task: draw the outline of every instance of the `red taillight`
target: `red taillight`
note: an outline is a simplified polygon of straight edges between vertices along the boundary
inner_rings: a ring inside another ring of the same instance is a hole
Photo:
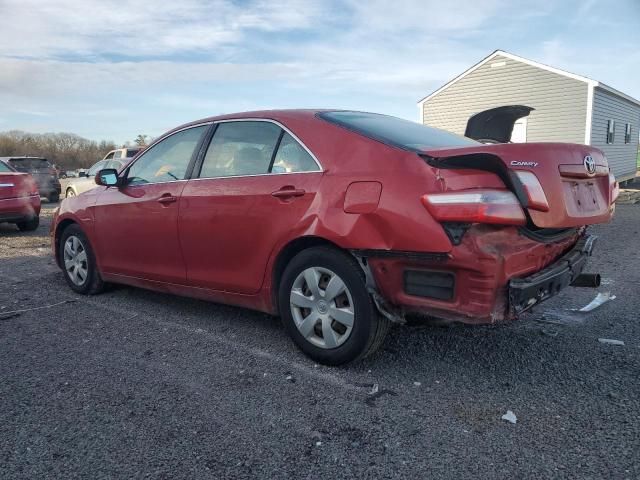
[[[526,225],[526,218],[520,204],[514,194],[508,191],[496,190],[466,190],[457,192],[426,194],[421,199],[422,203],[436,220],[443,222],[483,223],[509,225]]]
[[[516,171],[515,173],[522,184],[527,195],[528,201],[528,208],[544,212],[550,211],[547,199],[541,184],[534,173],[527,171]]]
[[[610,172],[609,174],[610,194],[610,204],[613,204],[617,199],[619,195],[620,191],[619,183],[615,180],[615,176]]]

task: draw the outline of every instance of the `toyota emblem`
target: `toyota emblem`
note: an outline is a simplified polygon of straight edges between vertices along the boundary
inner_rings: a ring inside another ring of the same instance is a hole
[[[588,155],[584,157],[584,165],[586,170],[589,175],[591,175],[595,174],[596,170],[596,165],[595,161],[592,156]]]

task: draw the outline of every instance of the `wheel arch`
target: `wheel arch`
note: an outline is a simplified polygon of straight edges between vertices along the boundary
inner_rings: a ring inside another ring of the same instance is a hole
[[[56,262],[60,268],[62,268],[61,261],[59,254],[59,245],[61,236],[65,229],[74,224],[78,224],[76,221],[70,218],[67,218],[60,221],[56,226],[54,234],[54,242],[55,250],[54,248]]]
[[[301,236],[290,241],[281,248],[276,257],[271,270],[271,280],[270,297],[273,313],[279,314],[279,307],[278,296],[280,281],[287,265],[297,254],[309,248],[320,246],[326,246],[341,251],[347,251],[335,243],[325,238],[318,236]]]

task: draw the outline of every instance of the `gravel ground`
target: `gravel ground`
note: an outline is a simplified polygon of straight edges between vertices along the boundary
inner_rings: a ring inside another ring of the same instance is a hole
[[[52,206],[45,205],[40,229],[28,235],[3,224],[0,230],[0,478],[344,478],[640,478],[640,327],[638,321],[640,207],[621,205],[613,224],[592,229],[601,237],[589,270],[603,274],[602,292],[611,290],[618,298],[587,315],[569,310],[589,303],[596,291],[570,288],[518,322],[499,327],[432,327],[421,324],[393,329],[381,353],[355,365],[337,369],[315,365],[294,348],[276,318],[245,310],[123,287],[95,297],[77,296],[68,288],[49,255],[47,235]],[[599,343],[601,337],[625,341],[624,347]],[[518,417],[515,425],[500,419],[509,409]],[[7,312],[53,304],[57,306],[13,314]]]

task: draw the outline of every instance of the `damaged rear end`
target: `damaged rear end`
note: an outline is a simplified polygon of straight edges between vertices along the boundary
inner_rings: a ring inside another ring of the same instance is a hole
[[[588,257],[593,253],[595,237],[587,233],[587,225],[609,222],[613,214],[618,187],[601,151],[588,146],[550,143],[483,145],[452,149],[423,150],[419,154],[430,167],[437,180],[438,190],[422,195],[421,202],[433,218],[440,223],[451,241],[452,249],[448,254],[422,259],[397,257],[371,260],[371,267],[382,295],[396,305],[402,305],[405,312],[413,311],[470,323],[492,323],[514,318],[531,307],[555,295],[567,286],[598,286],[600,276],[583,274]]]

